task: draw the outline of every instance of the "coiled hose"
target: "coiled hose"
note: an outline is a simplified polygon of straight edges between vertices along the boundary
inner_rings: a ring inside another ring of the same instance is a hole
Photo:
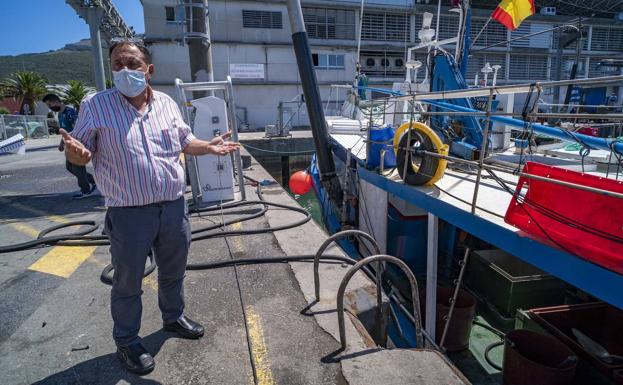
[[[264,199],[260,183],[254,179],[246,176],[244,177],[257,185],[256,192],[259,198],[258,200],[234,202],[222,204],[214,207],[195,209],[190,211],[195,213],[220,211],[225,215],[229,213],[222,210],[255,205],[262,205],[261,209],[257,212],[243,217],[229,220],[213,225],[192,229],[192,241],[196,241],[225,236],[258,234],[284,230],[300,226],[312,220],[311,214],[305,209],[299,206],[268,202]],[[110,243],[107,235],[91,235],[98,227],[94,220],[71,222],[51,227],[41,231],[35,240],[0,247],[0,254],[5,253],[30,249],[37,247],[54,246],[96,246],[109,245]],[[305,217],[292,223],[266,228],[221,231],[226,226],[246,221],[263,216],[268,211],[269,207],[273,207],[290,210],[303,214]],[[261,258],[252,258],[202,263],[188,263],[186,270],[204,270],[220,268],[238,265],[278,263],[313,260],[314,255],[298,255]],[[320,258],[325,262],[339,262],[351,264],[356,262],[352,259],[347,257],[335,255],[325,255]],[[103,269],[99,279],[106,284],[111,285],[114,268],[111,263]],[[149,263],[145,269],[144,276],[150,275],[156,268],[152,250],[148,253]],[[87,226],[72,233],[55,235],[48,235],[58,230],[76,226]]]

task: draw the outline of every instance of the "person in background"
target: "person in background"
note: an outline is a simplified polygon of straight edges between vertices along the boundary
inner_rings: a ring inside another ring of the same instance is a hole
[[[77,111],[74,108],[64,105],[58,95],[51,93],[44,96],[42,100],[51,110],[58,114],[58,118],[59,126],[67,132],[72,132],[78,115]],[[97,187],[93,175],[88,173],[85,166],[76,165],[66,160],[66,167],[68,171],[76,177],[81,190],[73,195],[73,199],[82,199],[97,194]],[[64,151],[64,140],[60,140],[59,151]]]
[[[61,129],[65,142],[67,159],[74,164],[84,165],[93,160],[95,176],[107,207],[105,230],[110,240],[111,259],[114,271],[111,293],[111,310],[113,322],[113,338],[117,346],[117,356],[127,370],[140,374],[146,374],[154,369],[155,363],[152,356],[143,345],[139,334],[142,313],[141,288],[147,255],[152,251],[158,270],[158,303],[162,314],[163,329],[189,339],[198,339],[204,335],[204,327],[186,316],[183,284],[191,238],[191,233],[184,194],[186,187],[185,173],[180,157],[182,153],[195,156],[206,155],[224,156],[239,149],[239,144],[225,141],[229,133],[210,142],[195,138],[182,116],[177,104],[167,95],[152,88],[149,83],[154,71],[150,53],[142,43],[133,41],[121,41],[110,45],[109,54],[115,87],[89,96],[82,102],[75,130],[70,134]]]

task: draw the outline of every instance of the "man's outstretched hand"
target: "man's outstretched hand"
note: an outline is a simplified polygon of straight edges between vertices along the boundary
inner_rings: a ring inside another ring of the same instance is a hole
[[[223,143],[218,145],[214,145],[210,146],[211,148],[211,153],[215,155],[226,155],[239,149],[240,146],[239,143],[229,142],[225,142]]]
[[[85,165],[91,160],[92,154],[81,142],[74,138],[69,135],[64,129],[59,129],[60,133],[62,136],[65,148],[65,154],[70,163],[78,165]]]

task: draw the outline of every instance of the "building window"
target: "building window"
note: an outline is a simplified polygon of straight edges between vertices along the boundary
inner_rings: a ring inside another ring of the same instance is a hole
[[[340,10],[317,8],[310,8],[304,7],[303,12],[305,26],[309,37],[317,39],[339,39],[350,40],[355,39],[355,12],[347,10]]]
[[[362,30],[362,40],[396,41],[408,41],[410,38],[410,18],[408,14],[373,13],[369,12],[364,12]]]
[[[175,18],[175,7],[168,6],[164,6],[165,10],[166,21],[171,22],[176,21]]]
[[[315,68],[322,69],[344,69],[344,54],[312,54],[313,63]]]
[[[282,12],[264,11],[246,10],[242,10],[243,24],[243,28],[254,28],[277,29],[283,29]]]

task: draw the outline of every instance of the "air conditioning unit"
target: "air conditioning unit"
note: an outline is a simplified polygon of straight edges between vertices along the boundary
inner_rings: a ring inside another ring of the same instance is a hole
[[[556,7],[543,7],[540,9],[540,13],[541,15],[554,16],[556,15]]]
[[[372,57],[363,57],[362,59],[362,63],[365,68],[372,68],[380,64],[378,58]]]

